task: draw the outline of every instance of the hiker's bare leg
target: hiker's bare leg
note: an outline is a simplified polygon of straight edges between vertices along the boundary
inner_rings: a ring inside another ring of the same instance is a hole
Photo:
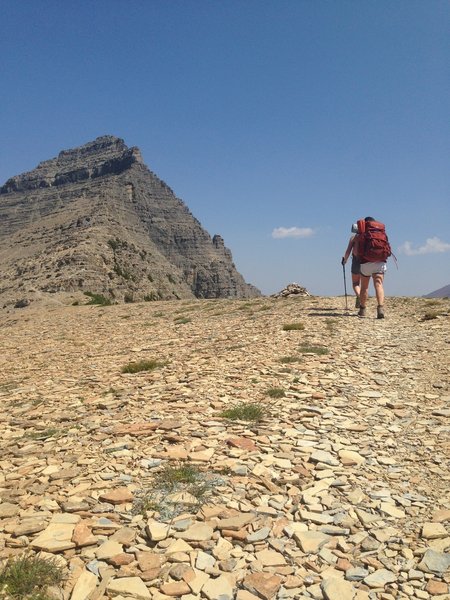
[[[358,274],[352,274],[352,285],[356,296],[360,296],[360,275]]]
[[[362,307],[366,307],[367,302],[368,298],[368,289],[370,281],[370,276],[367,276],[361,275],[360,301],[360,306]]]
[[[384,294],[383,281],[384,275],[380,273],[377,273],[373,275],[373,282],[374,284],[377,301],[378,306],[383,306],[384,302]]]

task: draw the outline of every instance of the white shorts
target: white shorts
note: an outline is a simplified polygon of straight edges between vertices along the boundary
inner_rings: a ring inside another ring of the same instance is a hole
[[[366,276],[370,276],[376,274],[384,274],[387,268],[386,262],[368,262],[360,265],[360,271],[361,275]]]

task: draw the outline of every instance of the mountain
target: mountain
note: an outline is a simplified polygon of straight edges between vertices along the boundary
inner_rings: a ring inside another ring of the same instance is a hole
[[[0,298],[10,303],[19,301],[25,303],[37,297],[63,292],[86,292],[102,294],[116,302],[161,299],[188,298],[242,298],[260,295],[259,290],[246,283],[235,267],[230,253],[219,234],[211,238],[187,207],[166,184],[147,168],[137,147],[126,147],[123,140],[113,136],[104,136],[77,148],[61,151],[57,157],[40,163],[34,170],[10,178],[0,189]]]
[[[428,294],[423,296],[425,298],[437,298],[450,297],[450,284],[449,284],[445,286]]]

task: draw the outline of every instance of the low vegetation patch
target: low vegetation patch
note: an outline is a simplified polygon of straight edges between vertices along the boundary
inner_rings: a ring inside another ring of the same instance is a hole
[[[422,318],[423,321],[427,321],[437,319],[440,315],[441,314],[437,311],[429,311],[425,313]]]
[[[279,362],[283,364],[290,364],[298,362],[301,360],[300,357],[296,356],[284,356],[279,359]]]
[[[121,370],[122,373],[130,373],[132,374],[144,371],[151,371],[166,364],[164,361],[160,361],[153,359],[151,360],[143,360],[129,363],[123,366]]]
[[[176,487],[178,483],[192,484],[198,482],[198,480],[202,478],[202,474],[196,466],[189,464],[182,464],[178,465],[168,465],[155,477],[155,484],[159,487],[165,487],[170,490]]]
[[[302,345],[298,350],[302,353],[310,353],[320,355],[325,355],[329,353],[329,351],[327,347],[316,345]]]
[[[304,330],[305,328],[304,324],[300,322],[295,323],[285,324],[283,325],[283,329],[284,331],[299,330]]]
[[[86,303],[88,304],[86,305],[95,305],[108,306],[112,305],[112,301],[104,296],[103,295],[87,291],[83,293],[90,298],[90,301]]]
[[[24,437],[35,440],[45,440],[52,437],[60,437],[64,434],[63,430],[55,428],[51,428],[41,431],[35,431],[26,433]]]
[[[334,333],[335,329],[337,323],[335,319],[330,318],[326,318],[325,321],[327,330],[331,333]]]
[[[433,307],[440,306],[441,303],[440,300],[434,299],[430,299],[432,300],[426,300],[426,306],[429,307]]]
[[[192,321],[193,320],[189,317],[178,317],[174,319],[176,325],[177,324],[186,324]]]
[[[7,562],[5,566],[0,570],[0,597],[7,599],[50,600],[46,593],[49,586],[53,586],[61,583],[63,576],[63,572],[60,566],[53,560],[24,555],[18,558],[13,559]]]
[[[262,405],[258,403],[246,403],[242,402],[221,412],[219,416],[232,420],[253,421],[258,421],[262,419],[264,415],[264,409]]]
[[[163,521],[167,521],[184,512],[197,512],[212,494],[217,485],[224,484],[223,480],[209,473],[202,471],[193,464],[178,464],[174,465],[166,465],[163,470],[156,474],[150,488],[142,490],[136,494],[132,513],[147,516],[147,512],[157,512]]]
[[[280,398],[285,397],[285,392],[282,388],[272,387],[274,388],[269,388],[266,393],[271,398]]]

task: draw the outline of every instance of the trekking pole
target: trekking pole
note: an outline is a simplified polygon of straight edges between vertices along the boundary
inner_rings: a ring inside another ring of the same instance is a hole
[[[348,311],[347,291],[346,282],[345,263],[342,264],[343,270],[344,285],[345,297],[345,302],[346,310]]]

